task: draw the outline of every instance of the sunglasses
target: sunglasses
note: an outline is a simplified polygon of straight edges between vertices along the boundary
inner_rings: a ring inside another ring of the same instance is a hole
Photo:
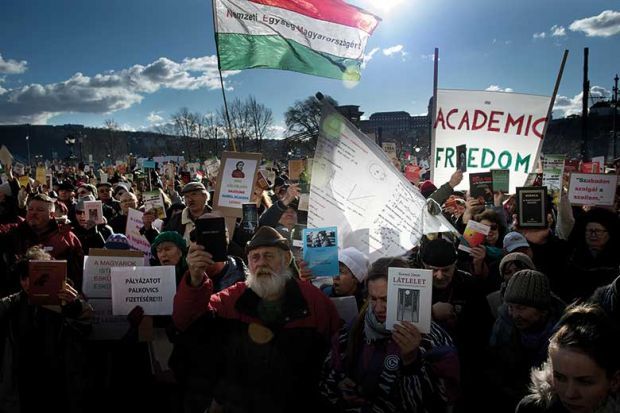
[[[497,231],[498,229],[498,225],[496,224],[492,224],[490,225],[489,226],[490,230]]]

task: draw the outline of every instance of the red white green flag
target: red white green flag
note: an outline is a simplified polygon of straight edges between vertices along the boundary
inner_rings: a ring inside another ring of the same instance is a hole
[[[325,77],[355,81],[360,79],[360,66],[362,62],[367,41],[379,22],[379,18],[361,9],[338,0],[214,0],[214,8],[216,12],[216,39],[221,70],[235,70],[251,68],[269,68],[295,71]]]

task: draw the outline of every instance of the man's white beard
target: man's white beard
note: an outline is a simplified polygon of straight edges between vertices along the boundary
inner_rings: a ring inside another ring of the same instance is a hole
[[[255,271],[258,273],[269,273],[269,275],[262,275],[259,277],[255,274],[250,273],[246,280],[246,285],[261,298],[272,297],[278,297],[283,293],[287,280],[291,278],[292,274],[291,270],[287,267],[281,272],[277,274],[265,267],[260,267]]]

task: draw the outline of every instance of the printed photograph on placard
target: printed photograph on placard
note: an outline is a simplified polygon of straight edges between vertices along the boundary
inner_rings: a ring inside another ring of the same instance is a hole
[[[398,288],[397,317],[397,321],[409,321],[416,324],[419,320],[419,299],[420,291],[419,289],[403,288]]]
[[[314,276],[326,276],[333,277],[339,274],[338,260],[337,231],[337,227],[323,227],[319,228],[308,228],[304,229],[302,234],[303,244],[303,259],[306,263]]]
[[[308,232],[306,238],[306,248],[312,248],[329,247],[335,245],[335,231],[331,232],[323,231],[319,231],[315,232]]]

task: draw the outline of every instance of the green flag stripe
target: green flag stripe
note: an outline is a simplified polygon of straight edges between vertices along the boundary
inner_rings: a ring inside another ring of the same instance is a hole
[[[258,36],[240,34],[218,33],[217,37],[220,65],[222,70],[237,70],[251,68],[268,68],[295,71],[319,76],[344,80],[359,80],[360,74],[360,61],[352,59],[343,58],[315,51],[296,42],[279,36],[262,35]]]

